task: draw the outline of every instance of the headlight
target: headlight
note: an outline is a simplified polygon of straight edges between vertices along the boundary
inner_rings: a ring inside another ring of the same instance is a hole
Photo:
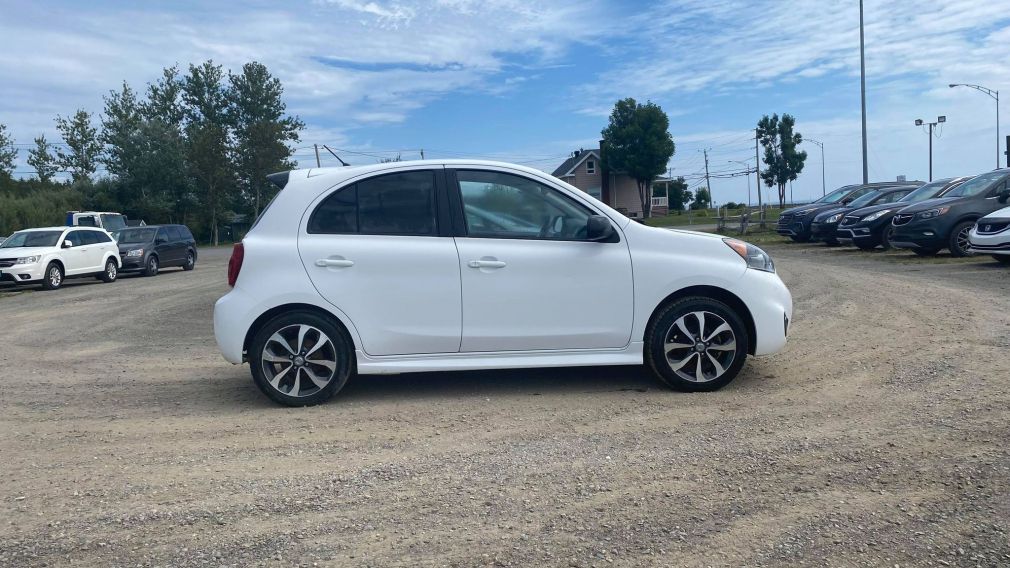
[[[843,216],[845,214],[841,213],[836,214],[832,215],[831,216],[824,220],[824,222],[829,224],[833,223],[837,223]]]
[[[774,264],[770,256],[761,249],[749,243],[735,239],[725,238],[724,242],[745,260],[748,268],[775,273]]]
[[[870,214],[863,218],[862,221],[873,221],[880,218],[884,215],[890,212],[889,208],[884,210],[878,211]]]
[[[139,249],[129,250],[126,256],[131,257],[138,257],[143,255],[144,251],[144,249]]]
[[[948,212],[950,208],[949,206],[936,209],[924,211],[917,214],[918,219],[928,219],[937,217],[944,214]]]
[[[32,255],[34,256],[29,256],[17,258],[15,264],[21,265],[22,264],[32,264],[37,263],[41,259],[41,255]]]

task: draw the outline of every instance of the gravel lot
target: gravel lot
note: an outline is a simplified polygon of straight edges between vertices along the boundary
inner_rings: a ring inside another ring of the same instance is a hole
[[[897,253],[866,253],[808,245],[768,246],[796,300],[796,315],[789,346],[777,356],[750,360],[737,381],[718,393],[684,394],[663,390],[640,368],[612,368],[450,373],[353,379],[343,393],[322,408],[286,409],[270,403],[252,384],[247,368],[223,362],[212,339],[211,305],[225,290],[226,249],[204,250],[195,272],[168,270],[155,278],[125,277],[113,284],[74,280],[58,293],[0,291],[0,517],[0,566],[723,566],[1010,566],[1010,271],[987,259],[920,259]]]

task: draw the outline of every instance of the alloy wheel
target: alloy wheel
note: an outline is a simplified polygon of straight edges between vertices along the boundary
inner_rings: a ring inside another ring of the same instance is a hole
[[[115,262],[109,262],[106,269],[106,273],[109,280],[115,280],[117,275],[117,268]]]
[[[955,244],[962,256],[970,256],[974,254],[969,250],[970,248],[969,234],[972,226],[968,225],[957,232]]]
[[[62,274],[60,270],[57,266],[51,266],[49,273],[49,281],[50,285],[54,288],[58,288],[61,284],[63,278]]]
[[[262,350],[261,361],[264,376],[269,384],[279,393],[293,397],[305,397],[310,396],[324,389],[334,377],[337,369],[337,351],[331,339],[318,328],[304,324],[297,324],[281,328],[268,338]]]
[[[723,317],[708,311],[694,311],[685,314],[675,321],[666,334],[664,345],[666,360],[672,371],[684,380],[700,383],[714,381],[726,373],[736,357],[737,344],[735,335],[731,326]]]

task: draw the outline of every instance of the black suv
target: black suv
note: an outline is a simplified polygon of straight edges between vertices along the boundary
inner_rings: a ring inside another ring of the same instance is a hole
[[[180,266],[187,271],[194,269],[197,258],[197,253],[195,240],[189,229],[183,225],[152,225],[148,226],[125,228],[115,232],[114,236],[119,246],[121,262],[121,271],[140,271],[147,276],[155,276],[161,267],[172,266]]]
[[[816,214],[810,226],[812,239],[824,241],[828,245],[838,245],[837,235],[837,229],[842,219],[848,212],[865,207],[878,204],[891,203],[904,197],[916,188],[916,186],[895,186],[876,189],[864,194],[845,206],[828,209]]]
[[[808,242],[811,238],[811,230],[810,226],[815,216],[820,212],[843,205],[847,205],[857,198],[875,189],[903,185],[921,185],[922,182],[884,182],[861,185],[854,185],[844,186],[807,205],[788,209],[781,213],[776,230],[778,234],[789,237],[796,242]]]
[[[971,177],[966,177],[940,179],[924,185],[892,203],[878,203],[874,205],[853,210],[845,214],[836,232],[838,240],[844,244],[853,244],[863,250],[871,250],[879,246],[889,251],[894,227],[891,222],[894,215],[902,209],[912,204],[942,196]]]
[[[970,255],[969,232],[978,219],[1002,207],[998,199],[1002,191],[1007,188],[1007,181],[1010,176],[1010,169],[999,169],[973,177],[947,193],[942,197],[921,202],[903,209],[893,216],[892,223],[894,229],[890,243],[897,248],[907,248],[922,256],[932,255],[944,248],[949,249],[952,256],[959,257]]]

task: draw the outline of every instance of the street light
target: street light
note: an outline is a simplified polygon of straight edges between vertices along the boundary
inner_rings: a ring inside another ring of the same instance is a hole
[[[996,107],[996,168],[999,169],[1000,165],[1000,139],[999,116],[999,94],[998,90],[992,90],[982,86],[971,84],[949,84],[949,88],[952,88],[960,86],[968,87],[979,91],[995,99]],[[1008,158],[1008,166],[1010,166],[1010,158]]]
[[[826,195],[825,172],[824,148],[824,144],[820,141],[809,138],[805,138],[805,140],[809,141],[816,145],[820,148],[821,152],[822,162],[822,197]]]
[[[932,182],[932,165],[933,129],[940,123],[946,123],[946,117],[941,115],[937,118],[936,122],[931,122],[927,123],[920,119],[915,119],[915,125],[918,126],[928,125],[929,145],[929,181]]]
[[[751,205],[751,187],[749,181],[750,167],[748,162],[744,161],[728,160],[728,162],[743,165],[746,171],[746,175],[745,176],[747,180],[748,190],[748,209]]]

